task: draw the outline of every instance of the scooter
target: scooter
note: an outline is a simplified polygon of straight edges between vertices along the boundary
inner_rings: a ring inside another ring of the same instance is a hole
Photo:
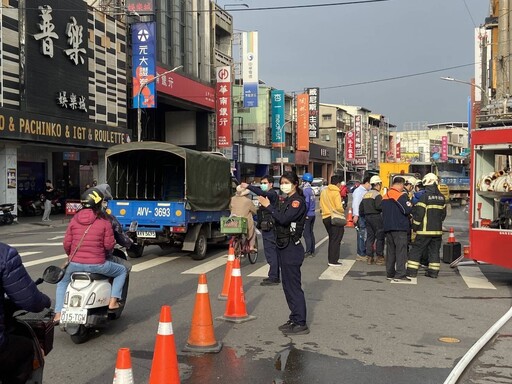
[[[105,326],[112,320],[118,319],[122,314],[125,304],[126,296],[125,296],[118,309],[112,310],[108,307],[112,288],[110,278],[100,274],[84,272],[74,272],[71,276],[71,281],[67,288],[65,296],[64,305],[61,312],[60,325],[60,329],[68,333],[75,344],[85,343],[96,330]],[[114,251],[114,255],[126,260],[126,255],[123,250],[116,248]],[[127,287],[128,281],[128,276],[124,286]]]
[[[17,215],[12,213],[14,210],[14,204],[12,203],[9,203],[5,204],[0,204],[0,224],[5,225],[9,225],[13,223],[17,216]]]

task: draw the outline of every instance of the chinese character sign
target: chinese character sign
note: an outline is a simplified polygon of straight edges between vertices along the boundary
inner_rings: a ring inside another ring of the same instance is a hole
[[[354,117],[355,137],[355,147],[356,155],[361,155],[362,153],[362,115],[357,115]]]
[[[285,120],[285,100],[284,91],[280,90],[271,90],[271,106],[272,142],[272,147],[284,147],[285,143],[285,132],[284,128]]]
[[[400,137],[398,134],[396,137],[396,153],[395,158],[397,162],[400,160],[401,156],[401,148]]]
[[[309,151],[309,97],[307,93],[297,95],[297,150],[302,151]]]
[[[258,32],[243,32],[242,35],[243,63],[242,61],[243,69],[243,102],[244,108],[249,108],[258,106],[258,60]]]
[[[231,128],[232,124],[231,120],[232,116],[231,103],[231,68],[228,66],[216,67],[216,112],[217,134],[217,145],[219,148],[231,146]]]
[[[375,128],[372,131],[372,141],[373,159],[375,162],[375,167],[379,167],[380,157],[380,144],[379,133],[379,129]]]
[[[156,22],[149,22],[147,23],[140,23],[132,24],[132,66],[133,88],[132,96],[133,100],[132,105],[133,108],[156,108],[156,86],[155,82],[156,70],[156,38],[155,34],[156,26]]]
[[[442,136],[441,147],[441,160],[443,161],[447,161],[448,159],[448,136]]]
[[[346,161],[353,161],[355,158],[355,134],[353,130],[352,130],[348,132],[347,133],[345,139],[345,157]]]
[[[152,0],[126,0],[124,4],[125,4],[126,8],[129,12],[143,14],[154,14],[155,12],[154,5],[154,1]]]
[[[308,101],[309,109],[309,138],[318,138],[319,136],[318,127],[319,129],[319,88],[307,88],[307,93],[309,97],[309,103]]]

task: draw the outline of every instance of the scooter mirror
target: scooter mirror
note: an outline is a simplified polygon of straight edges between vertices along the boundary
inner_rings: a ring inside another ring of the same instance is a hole
[[[43,274],[43,278],[45,282],[52,284],[55,284],[61,281],[64,276],[65,272],[65,270],[59,267],[55,266],[50,266],[45,269],[45,270]]]

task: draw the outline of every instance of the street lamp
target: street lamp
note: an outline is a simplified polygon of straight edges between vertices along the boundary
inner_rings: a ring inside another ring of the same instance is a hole
[[[169,73],[174,72],[179,69],[184,67],[181,65],[169,70],[164,72],[156,76],[150,80],[148,81],[144,81],[142,85],[137,93],[138,108],[137,109],[137,116],[138,140],[136,141],[140,142],[141,140],[142,129],[141,112],[141,101],[140,99],[141,93],[146,86],[154,82],[161,77]]]
[[[480,86],[474,83],[469,82],[453,78],[454,77],[441,77],[439,78],[446,81],[450,81],[464,84],[472,86],[478,88],[483,96],[484,100],[484,106],[488,104],[488,96],[486,91]]]

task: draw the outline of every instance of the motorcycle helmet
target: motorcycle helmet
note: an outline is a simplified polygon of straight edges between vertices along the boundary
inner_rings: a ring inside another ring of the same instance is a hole
[[[431,173],[429,173],[425,175],[422,180],[422,184],[425,186],[432,185],[438,182],[438,178],[435,174]]]
[[[103,200],[106,201],[112,200],[113,198],[111,191],[111,186],[110,188],[109,184],[103,183],[105,184],[100,184],[95,187],[96,188],[103,194]]]
[[[380,183],[382,183],[382,182],[381,178],[377,175],[373,175],[375,176],[372,176],[370,180],[370,184],[373,185]]]
[[[312,182],[313,180],[313,175],[310,173],[305,173],[302,178],[303,181],[308,182]]]
[[[94,187],[93,187],[84,192],[81,199],[81,203],[84,208],[93,208],[101,206],[101,204],[103,200],[103,194],[98,188]]]

